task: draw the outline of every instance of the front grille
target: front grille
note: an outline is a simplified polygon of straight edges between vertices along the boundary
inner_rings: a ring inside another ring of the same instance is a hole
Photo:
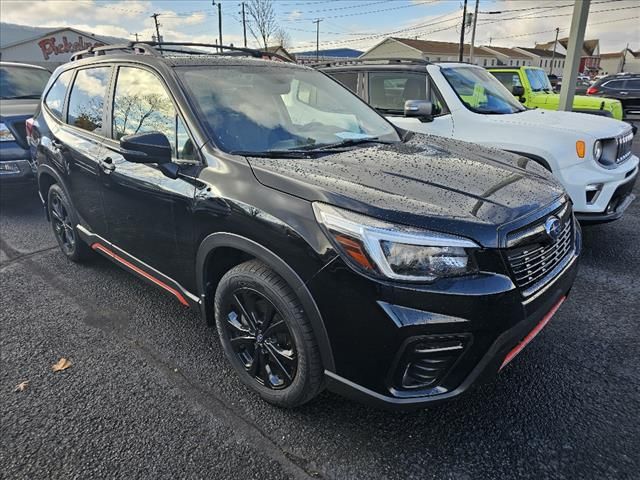
[[[632,154],[632,150],[633,134],[631,130],[626,133],[615,137],[616,147],[616,164],[620,164],[627,160]]]
[[[554,278],[569,260],[574,248],[574,224],[572,212],[569,203],[534,224],[509,235],[508,240],[517,239],[518,246],[507,250],[506,258],[515,284],[522,290],[525,295],[530,295],[536,291]],[[544,227],[545,223],[552,215],[560,219],[560,228],[556,241],[551,240]]]

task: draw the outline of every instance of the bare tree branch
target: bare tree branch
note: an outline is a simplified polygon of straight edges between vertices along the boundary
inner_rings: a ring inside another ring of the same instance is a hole
[[[250,0],[247,4],[247,11],[249,18],[248,26],[251,33],[258,43],[262,44],[266,50],[268,47],[269,41],[276,31],[278,27],[277,25],[275,12],[272,0]]]
[[[275,45],[279,45],[286,49],[291,46],[291,37],[287,31],[283,27],[279,27],[276,31],[274,35],[274,41]]]

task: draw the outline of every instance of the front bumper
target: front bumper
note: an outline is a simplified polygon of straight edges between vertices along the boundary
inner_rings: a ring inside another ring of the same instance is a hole
[[[581,235],[578,227],[575,238],[575,251],[571,260],[555,278],[530,297],[524,297],[513,285],[509,287],[499,279],[487,277],[474,285],[445,289],[435,292],[430,288],[377,285],[368,285],[354,274],[348,282],[344,272],[326,268],[308,284],[323,315],[332,346],[336,366],[335,371],[325,371],[327,386],[331,391],[373,406],[392,409],[412,409],[434,404],[454,398],[478,384],[490,381],[503,366],[506,360],[540,324],[546,324],[550,312],[554,312],[569,292],[577,273],[577,260],[581,245]],[[434,338],[458,338],[466,342],[464,350],[434,387],[413,390],[397,388],[397,373],[405,368],[400,363],[410,345]],[[333,293],[331,298],[322,298],[324,289]],[[336,298],[336,291],[346,293],[345,299]],[[378,299],[374,309],[371,305],[371,297]]]
[[[637,171],[628,181],[619,185],[615,190],[607,206],[603,212],[593,213],[580,213],[576,212],[575,216],[582,224],[597,224],[610,222],[621,218],[626,210],[636,198],[636,195],[632,192],[638,177]]]
[[[639,158],[633,155],[629,159],[614,169],[608,170],[595,165],[578,164],[553,172],[561,182],[572,199],[574,214],[579,221],[590,221],[591,223],[612,221],[621,217],[629,202],[623,198],[633,187],[639,172]],[[597,188],[597,193],[593,196],[589,191],[590,186]]]
[[[11,187],[19,188],[28,185],[35,185],[35,167],[31,160],[30,150],[23,148],[15,142],[3,142],[0,146],[0,184],[3,190],[13,188]]]

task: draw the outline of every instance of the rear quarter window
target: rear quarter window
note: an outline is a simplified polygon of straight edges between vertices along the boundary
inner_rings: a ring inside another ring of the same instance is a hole
[[[46,96],[44,103],[52,114],[59,119],[62,120],[63,116],[63,106],[67,90],[73,74],[73,70],[69,70],[60,74],[53,84]]]

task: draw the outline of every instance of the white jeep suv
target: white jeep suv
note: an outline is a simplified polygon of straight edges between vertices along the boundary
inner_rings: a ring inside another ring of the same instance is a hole
[[[562,183],[572,199],[576,216],[580,221],[593,223],[606,222],[619,218],[635,197],[632,192],[638,173],[638,159],[631,151],[632,140],[636,129],[627,123],[609,118],[589,114],[526,108],[497,80],[482,67],[463,63],[433,63],[418,61],[395,60],[376,61],[372,60],[324,67],[320,69],[335,78],[377,109],[396,125],[407,130],[448,137],[510,151],[533,159],[551,171]]]

